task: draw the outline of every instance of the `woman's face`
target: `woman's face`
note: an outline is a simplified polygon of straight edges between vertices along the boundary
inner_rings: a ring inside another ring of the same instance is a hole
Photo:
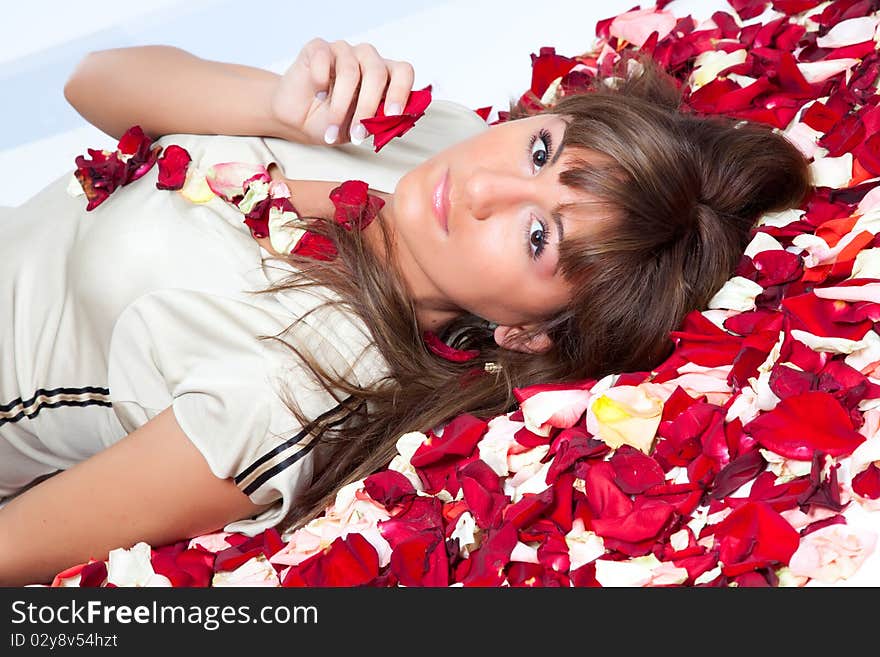
[[[584,230],[589,222],[556,213],[557,205],[589,200],[587,195],[562,185],[558,176],[573,153],[569,149],[560,157],[558,148],[567,124],[561,115],[547,114],[497,124],[478,135],[442,151],[401,177],[389,207],[397,238],[397,258],[417,305],[441,311],[467,311],[502,325],[521,326],[552,316],[564,307],[572,296],[572,288],[557,269],[560,240]],[[580,158],[590,157],[582,151]]]

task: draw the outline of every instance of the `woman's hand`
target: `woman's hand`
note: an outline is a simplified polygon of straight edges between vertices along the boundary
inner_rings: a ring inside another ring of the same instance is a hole
[[[414,82],[414,72],[411,63],[382,58],[372,45],[364,43],[353,46],[342,40],[331,43],[317,37],[308,42],[302,49],[293,63],[280,79],[271,102],[271,111],[278,122],[303,135],[311,143],[343,144],[349,141],[359,145],[368,135],[360,120],[374,116],[383,101],[385,115],[399,115],[405,107]]]

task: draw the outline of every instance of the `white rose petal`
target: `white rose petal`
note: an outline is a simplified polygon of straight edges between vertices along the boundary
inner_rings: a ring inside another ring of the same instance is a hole
[[[151,563],[151,546],[144,542],[139,542],[129,549],[121,548],[110,550],[107,565],[107,582],[122,587],[172,586],[170,581],[163,576],[156,574]]]
[[[272,207],[269,212],[268,226],[271,246],[277,253],[284,254],[289,254],[306,232],[304,228],[295,224],[288,223],[299,218],[295,212],[283,212],[277,208]]]
[[[784,250],[782,245],[776,238],[764,231],[757,231],[756,233],[744,251],[744,255],[753,258],[759,253],[766,251],[779,250]]]
[[[831,77],[849,69],[862,61],[860,59],[852,58],[842,58],[838,59],[810,62],[798,63],[797,65],[807,82],[811,84],[823,81]]]
[[[595,560],[604,555],[606,550],[603,539],[592,531],[584,531],[583,522],[578,520],[573,524],[573,528],[565,537],[569,552],[570,566],[571,572]]]
[[[782,227],[800,220],[806,210],[793,208],[777,212],[771,212],[763,214],[755,224],[759,226],[764,225],[774,227]]]
[[[676,551],[680,551],[688,547],[690,535],[688,531],[684,529],[680,529],[669,537],[670,546]]]
[[[857,233],[863,230],[866,230],[875,235],[880,231],[880,209],[873,208],[861,213],[861,215],[857,219],[850,231],[851,232]]]
[[[728,53],[722,50],[710,50],[702,53],[695,59],[690,85],[692,91],[696,91],[698,88],[711,82],[723,71],[746,61],[747,53],[746,49],[740,49]]]
[[[539,101],[545,105],[550,105],[554,103],[556,99],[557,93],[561,85],[562,80],[562,76],[559,76],[550,83]]]
[[[410,461],[415,453],[427,438],[426,434],[416,431],[412,431],[404,434],[397,439],[396,446],[397,450],[400,455]]]
[[[821,48],[836,48],[865,42],[873,40],[876,31],[878,18],[870,16],[846,19],[838,23],[825,34],[816,39],[816,45]]]
[[[610,561],[601,559],[595,560],[596,572],[596,578],[602,587],[644,587],[650,582],[652,574],[652,567],[660,562],[653,554],[646,556],[624,561]]]
[[[874,187],[863,197],[856,209],[855,214],[861,214],[863,215],[869,212],[877,210],[880,206],[880,187]]]
[[[852,453],[850,459],[850,469],[853,474],[857,474],[864,470],[873,463],[880,462],[880,434],[875,434],[860,444]]]
[[[269,186],[268,182],[257,180],[253,180],[248,186],[248,190],[238,204],[239,209],[242,213],[246,214],[252,210],[255,205],[269,196]]]
[[[743,311],[755,310],[755,298],[763,292],[762,286],[746,278],[739,276],[735,276],[725,282],[721,289],[708,301],[709,308],[724,309]]]
[[[537,547],[528,545],[518,540],[510,555],[509,561],[514,562],[532,563],[536,564],[540,562],[538,556],[538,552]]]
[[[508,458],[508,452],[512,446],[517,445],[514,434],[526,425],[522,422],[510,421],[509,414],[492,418],[488,423],[486,432],[477,445],[479,457],[492,468],[494,472],[500,476],[505,476],[509,475]]]
[[[810,474],[812,466],[812,462],[792,459],[787,458],[769,450],[763,448],[759,448],[760,453],[768,463],[768,468],[772,473],[776,475],[780,483],[783,483]]]
[[[722,330],[726,330],[724,327],[724,322],[730,317],[739,314],[738,311],[725,309],[708,309],[702,311],[702,315]]]
[[[549,436],[552,427],[566,428],[574,425],[582,414],[588,405],[592,394],[590,390],[574,388],[570,389],[541,391],[525,400],[519,405],[524,417],[526,427],[531,431],[541,436]]]
[[[815,351],[835,353],[840,353],[849,354],[859,349],[863,349],[866,345],[862,340],[852,340],[843,338],[820,336],[798,329],[791,329],[791,336],[795,339],[801,342]]]
[[[688,577],[687,569],[675,567],[673,564],[659,561],[655,555],[651,554],[624,561],[618,561],[596,560],[596,578],[603,587],[637,587],[651,585],[674,585],[684,583]]]
[[[875,247],[873,248],[865,249],[857,253],[853,263],[851,274],[848,278],[880,278],[880,248]]]
[[[805,123],[801,122],[797,122],[785,130],[784,135],[787,139],[797,147],[805,157],[809,159],[814,157],[818,148],[818,141],[824,134],[812,128]]]
[[[723,574],[720,566],[716,566],[716,567],[707,571],[703,573],[694,580],[695,585],[706,584],[711,582]]]
[[[529,469],[533,471],[540,466],[541,462],[549,451],[549,445],[539,445],[522,452],[509,454],[507,458],[507,463],[509,472],[514,473]]]
[[[852,153],[846,153],[839,157],[824,157],[816,159],[809,165],[809,169],[813,185],[834,188],[841,188],[847,186],[852,178],[853,157]]]
[[[741,88],[745,88],[757,82],[756,78],[751,77],[739,74],[728,74],[726,77],[740,85]]]
[[[759,403],[755,391],[749,386],[744,386],[739,392],[728,408],[725,418],[725,422],[729,423],[738,418],[743,425],[758,417],[760,413]]]
[[[459,539],[459,552],[462,557],[467,558],[472,547],[476,546],[477,542],[476,534],[477,530],[476,522],[473,516],[469,511],[465,511],[460,515],[452,532],[449,537]]]
[[[214,573],[212,580],[212,587],[280,587],[280,581],[277,573],[265,555],[261,554],[250,559],[232,571],[222,571]]]
[[[504,491],[511,499],[512,503],[519,501],[525,493],[529,493],[538,494],[550,487],[546,482],[546,477],[552,462],[541,465],[536,464],[530,468],[522,469],[513,477],[505,480],[504,487]]]

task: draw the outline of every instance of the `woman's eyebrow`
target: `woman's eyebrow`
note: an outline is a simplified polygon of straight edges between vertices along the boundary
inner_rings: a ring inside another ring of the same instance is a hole
[[[564,204],[558,204],[551,214],[551,217],[556,227],[558,236],[557,244],[561,244],[564,238],[564,230],[562,210]]]
[[[560,145],[556,150],[551,159],[549,165],[552,166],[556,164],[561,154],[564,149],[564,145]]]

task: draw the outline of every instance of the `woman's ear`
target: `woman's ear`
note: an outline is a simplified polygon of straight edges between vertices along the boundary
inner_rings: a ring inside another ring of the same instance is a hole
[[[504,326],[497,326],[494,332],[494,338],[496,342],[500,347],[511,350],[525,353],[538,354],[544,353],[550,349],[553,345],[552,339],[544,332],[539,333],[530,337],[524,327]]]

